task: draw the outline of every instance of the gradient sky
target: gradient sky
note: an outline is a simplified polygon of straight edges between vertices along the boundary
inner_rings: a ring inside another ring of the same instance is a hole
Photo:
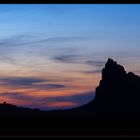
[[[134,72],[140,75],[140,62],[139,64],[140,56],[140,5],[123,4],[121,5],[117,4],[113,5],[111,4],[107,5],[97,4],[57,4],[19,4],[7,5],[1,4],[0,7],[0,102],[4,101],[21,106],[43,109],[43,110],[60,109],[75,107],[86,104],[94,98],[95,89],[101,78],[101,71],[105,63],[109,57],[114,59],[122,65],[124,65],[126,70]]]

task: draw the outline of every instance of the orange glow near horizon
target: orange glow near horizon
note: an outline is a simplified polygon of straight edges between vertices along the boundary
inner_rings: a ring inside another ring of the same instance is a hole
[[[49,107],[55,107],[59,108],[62,107],[60,108],[65,107],[71,107],[76,106],[76,103],[70,102],[51,102],[46,105]]]
[[[57,101],[56,99],[51,101],[47,101],[47,98],[53,98],[57,97],[61,98],[69,98],[73,96],[79,96],[79,100],[81,95],[82,96],[86,96],[86,95],[89,91],[94,93],[96,86],[97,86],[100,79],[100,75],[99,73],[93,74],[87,74],[79,70],[79,71],[75,70],[74,72],[74,66],[76,70],[77,68],[78,70],[78,65],[73,65],[72,69],[70,69],[67,71],[63,71],[63,67],[65,67],[65,64],[61,64],[61,68],[59,65],[59,69],[58,73],[54,72],[54,70],[52,67],[52,72],[48,71],[44,72],[40,71],[34,71],[33,69],[32,73],[27,67],[25,70],[25,66],[22,71],[19,70],[17,71],[15,66],[14,71],[12,68],[7,70],[7,72],[5,71],[1,71],[0,76],[0,85],[1,83],[0,90],[0,102],[6,101],[7,102],[20,106],[24,106],[33,108],[38,107],[44,107],[46,104],[46,107],[55,108],[61,108],[79,106],[77,105],[84,104],[81,102],[80,104],[76,102],[70,101]],[[88,67],[86,68],[83,64],[83,69],[81,70],[88,69]],[[45,97],[46,101],[46,103],[44,100],[42,104],[43,97],[44,99]],[[51,70],[51,65],[49,65],[49,69]],[[9,71],[11,71],[11,74],[9,74]],[[30,82],[28,83],[26,85],[26,82]],[[55,66],[54,64],[53,67]],[[24,76],[23,74],[24,71]]]

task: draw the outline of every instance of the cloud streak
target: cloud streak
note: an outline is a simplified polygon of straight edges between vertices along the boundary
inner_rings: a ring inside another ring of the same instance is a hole
[[[27,34],[22,34],[20,35],[13,36],[5,39],[0,40],[0,47],[10,47],[17,46],[20,47],[18,46],[29,44],[33,42],[29,40],[33,39],[32,36],[31,36]]]
[[[0,57],[0,61],[3,62],[15,65],[17,64],[15,60],[12,58],[3,54],[1,54]]]
[[[53,57],[53,60],[55,60],[65,63],[76,63],[78,59],[78,56],[80,55],[72,54],[68,54],[66,55],[61,55]]]
[[[45,42],[52,43],[57,43],[68,42],[72,42],[79,41],[77,42],[82,41],[91,40],[95,39],[95,37],[87,36],[57,36],[55,37],[49,37],[45,39],[42,39],[35,42],[38,43],[47,43]]]
[[[105,65],[105,61],[101,61],[93,60],[89,60],[85,62],[86,64],[94,66],[99,67],[99,68],[104,66]]]
[[[8,78],[0,78],[0,81],[5,84],[13,86],[29,86],[35,83],[41,82],[45,82],[46,80],[41,79],[37,78],[27,77],[10,77],[12,78],[8,77],[10,78],[6,77]]]
[[[105,65],[105,61],[97,60],[89,60],[91,59],[88,60],[84,59],[84,56],[83,58],[81,54],[81,56],[78,54],[61,54],[63,55],[54,56],[52,59],[56,61],[58,61],[64,63],[68,63],[79,64],[83,64],[93,66],[100,68],[104,66]]]
[[[55,80],[48,79],[44,79],[31,77],[7,77],[5,78],[0,78],[0,81],[1,85],[9,86],[12,87],[10,86],[14,87],[12,86],[17,87],[29,87],[37,89],[38,87],[38,89],[51,90],[62,89],[67,87],[67,86],[63,84],[49,83],[54,81],[55,83]]]
[[[85,71],[78,71],[84,74],[94,74],[101,73],[101,70],[99,69],[95,70],[91,70]]]
[[[35,38],[35,36],[27,34],[19,34],[21,35],[12,36],[8,38],[2,39],[0,41],[0,47],[11,47],[16,46],[20,47],[18,46],[29,45],[34,44],[55,43],[67,42],[80,41],[89,40],[93,39],[93,37],[87,36],[69,36],[65,37],[65,36],[52,37],[48,37],[44,39],[39,38],[41,39],[39,39]]]
[[[25,93],[19,92],[2,92],[4,93],[0,93],[0,97],[7,97],[11,99],[15,99],[24,101],[31,102],[31,101],[36,99],[36,97],[26,95]]]
[[[33,85],[33,88],[47,90],[57,90],[66,88],[69,87],[64,84],[48,84],[50,83],[46,84],[47,83],[43,84]]]

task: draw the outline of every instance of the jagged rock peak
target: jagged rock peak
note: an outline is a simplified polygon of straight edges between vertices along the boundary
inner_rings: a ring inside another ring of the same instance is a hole
[[[99,85],[96,89],[96,95],[95,99],[96,105],[97,106],[96,110],[101,111],[112,111],[110,112],[117,111],[122,111],[120,112],[128,111],[135,112],[139,111],[140,113],[139,105],[140,107],[140,77],[132,72],[128,72],[127,74],[124,68],[124,67],[118,64],[113,59],[109,58],[102,71],[102,78]]]
[[[110,58],[109,57],[106,63],[107,66],[111,64],[117,64],[117,62]]]
[[[117,63],[117,62],[110,58],[109,57],[105,65],[105,66],[102,71],[102,80],[106,80],[109,81],[112,80],[110,81],[118,80],[116,81],[124,79],[126,75],[126,71],[125,71],[124,67],[118,64]]]
[[[118,64],[117,63],[117,62],[110,58],[109,57],[105,65],[105,68],[113,68],[117,69],[115,68],[120,69],[125,71],[123,66],[122,66]]]

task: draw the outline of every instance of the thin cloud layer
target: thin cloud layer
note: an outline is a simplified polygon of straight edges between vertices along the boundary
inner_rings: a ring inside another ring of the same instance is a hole
[[[97,60],[91,60],[88,58],[84,58],[84,56],[78,54],[78,51],[77,54],[72,54],[74,53],[70,54],[72,53],[68,54],[70,53],[64,54],[63,54],[52,57],[53,60],[62,62],[63,63],[70,63],[79,64],[83,64],[99,67],[100,68],[105,65],[105,61]]]
[[[100,68],[104,66],[105,65],[105,61],[101,61],[93,60],[89,60],[85,62],[87,63],[86,64],[95,66]]]
[[[100,68],[98,71],[98,69],[96,70],[92,70],[84,71],[80,71],[81,73],[88,74],[94,74],[101,73],[101,72]]]
[[[93,40],[94,38],[90,36],[59,36],[57,37],[51,37],[44,39],[43,39],[39,41],[38,42],[38,43],[49,42],[55,43],[66,42],[82,41],[89,40]]]
[[[78,55],[74,54],[69,54],[65,55],[61,55],[53,57],[53,60],[55,60],[65,63],[77,63],[78,57]]]
[[[42,79],[37,78],[27,77],[8,77],[10,78],[6,77],[8,78],[0,78],[0,82],[1,82],[8,85],[15,86],[29,86],[35,84],[33,83],[44,82],[47,81]]]
[[[0,39],[0,47],[13,47],[18,46],[19,47],[23,45],[27,45],[33,42],[32,39],[34,38],[30,35],[26,34],[20,34],[22,35],[17,35],[9,37],[10,38]]]
[[[33,97],[21,92],[2,92],[4,93],[0,93],[1,98],[2,97],[7,97],[11,99],[22,100],[22,101],[31,102],[31,101],[36,99],[36,97]],[[7,98],[5,98],[5,99],[6,99]]]
[[[66,88],[66,86],[62,84],[49,83],[53,81],[53,80],[48,79],[44,79],[31,77],[7,77],[5,78],[0,78],[0,82],[2,86],[3,85],[13,87],[13,86],[16,87],[25,87],[38,88],[47,90],[51,90],[52,88],[52,90]],[[55,83],[55,80],[54,81]]]

